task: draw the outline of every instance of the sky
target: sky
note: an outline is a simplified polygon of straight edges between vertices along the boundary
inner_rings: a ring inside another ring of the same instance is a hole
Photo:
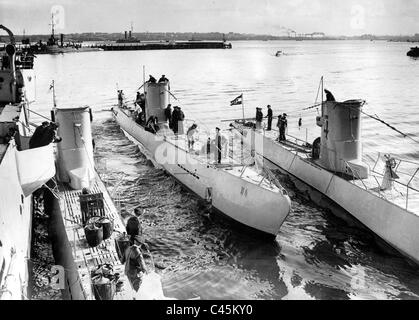
[[[16,34],[22,34],[24,28],[27,34],[46,34],[50,33],[51,10],[56,11],[57,32],[66,33],[97,32],[122,32],[129,29],[132,21],[134,32],[219,32],[226,33],[230,32],[281,35],[287,35],[287,30],[293,30],[297,33],[323,32],[327,35],[357,35],[366,34],[389,35],[411,35],[419,32],[419,0],[0,0],[0,23],[8,27]]]

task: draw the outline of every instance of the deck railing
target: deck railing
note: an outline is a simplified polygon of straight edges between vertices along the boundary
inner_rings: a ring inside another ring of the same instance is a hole
[[[400,178],[404,177],[404,181],[397,180],[396,178],[393,182],[398,185],[404,187],[406,191],[405,198],[405,207],[407,211],[409,207],[409,201],[414,195],[419,196],[419,190],[416,186],[412,186],[416,179],[419,179],[418,175],[419,169],[419,163],[405,159],[401,159],[394,156],[390,155],[396,162],[396,167],[395,165],[394,171]],[[379,176],[383,177],[383,174],[377,171],[380,163],[380,158],[382,163],[386,161],[383,158],[384,154],[379,153],[373,167],[372,172],[379,175]],[[405,167],[410,167],[411,172],[403,171],[402,168]],[[417,180],[416,183],[419,183]]]

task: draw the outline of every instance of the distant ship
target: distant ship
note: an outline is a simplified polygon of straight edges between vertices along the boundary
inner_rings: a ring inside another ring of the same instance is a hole
[[[419,47],[412,47],[408,53],[407,51],[407,56],[414,57],[419,57]]]
[[[138,43],[142,42],[138,39],[132,36],[132,30],[130,30],[127,35],[127,31],[124,31],[124,37],[123,39],[119,39],[114,42],[118,43]]]
[[[90,47],[84,46],[80,43],[70,42],[64,43],[64,35],[60,33],[60,41],[55,36],[55,30],[54,17],[52,14],[51,29],[51,34],[49,38],[45,44],[41,40],[35,44],[30,45],[30,52],[37,54],[58,54],[80,52],[99,51],[103,51],[103,49],[95,47]]]

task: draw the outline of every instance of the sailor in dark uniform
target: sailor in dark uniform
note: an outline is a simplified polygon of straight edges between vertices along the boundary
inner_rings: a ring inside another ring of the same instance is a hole
[[[165,75],[162,75],[158,82],[160,83],[165,82],[169,82],[169,79],[166,78]]]
[[[178,132],[178,123],[180,115],[179,108],[178,106],[175,106],[172,113],[172,128],[174,133],[177,134]]]
[[[261,108],[257,107],[256,110],[256,129],[261,129],[261,125],[263,118],[263,114],[261,110]]]
[[[47,128],[49,123],[48,121],[43,121],[42,124],[35,129],[34,133],[30,139],[29,143],[29,147],[30,149],[39,147],[41,142],[41,138],[45,129]]]
[[[267,108],[268,108],[267,115],[268,122],[267,131],[271,131],[272,121],[273,117],[273,113],[270,105],[268,105]]]
[[[141,95],[139,91],[136,93],[136,98],[134,103],[136,106],[140,106],[141,99]]]
[[[145,130],[154,134],[157,132],[156,127],[156,122],[158,121],[155,116],[150,116],[146,124],[145,129]]]
[[[285,141],[286,139],[285,133],[287,125],[287,114],[283,113],[282,117],[280,118],[279,119],[279,130],[280,134],[279,137],[279,141]]]
[[[119,107],[123,107],[124,101],[124,97],[123,90],[118,90],[118,103]]]
[[[169,127],[171,130],[173,126],[172,125],[172,113],[171,104],[168,104],[168,105],[165,110],[165,113],[166,121],[168,121]]]
[[[184,123],[185,115],[181,108],[179,106],[178,108],[178,126],[177,131],[179,135],[183,135],[184,133]]]
[[[217,161],[220,165],[221,161],[221,154],[222,146],[221,139],[220,128],[216,127],[216,134],[215,141],[217,156]]]
[[[125,273],[132,285],[135,291],[138,291],[140,286],[142,282],[143,275],[147,272],[147,269],[143,255],[143,253],[149,251],[149,248],[143,237],[143,232],[141,222],[137,216],[131,216],[127,222],[126,229],[127,233],[130,237],[130,247],[126,249],[124,253],[125,261]]]
[[[333,95],[329,90],[325,89],[324,88],[324,92],[326,93],[326,101],[336,101]]]
[[[158,81],[151,75],[149,75],[149,79],[148,82],[151,83],[155,83]]]
[[[45,129],[43,132],[41,140],[41,146],[45,146],[48,145],[53,142],[56,143],[61,142],[62,140],[62,138],[57,135],[57,130],[59,126],[59,124],[54,122],[50,122],[50,123]]]

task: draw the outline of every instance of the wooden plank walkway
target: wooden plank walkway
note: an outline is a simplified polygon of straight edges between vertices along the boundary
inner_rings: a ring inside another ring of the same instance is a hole
[[[121,291],[115,294],[114,300],[129,300],[134,299],[135,293],[130,283],[124,274],[124,265],[120,262],[116,251],[114,239],[121,233],[126,231],[122,219],[117,210],[104,185],[101,180],[97,177],[94,186],[90,189],[91,193],[103,193],[104,199],[105,216],[111,219],[114,223],[114,232],[110,238],[104,241],[97,247],[91,248],[87,243],[81,221],[81,212],[79,198],[82,190],[72,190],[67,185],[59,184],[60,205],[63,215],[63,219],[68,239],[72,248],[73,257],[76,264],[84,291],[88,300],[94,300],[90,276],[90,272],[98,267],[99,265],[107,263],[112,265],[115,272],[120,273],[120,279],[123,283]]]

